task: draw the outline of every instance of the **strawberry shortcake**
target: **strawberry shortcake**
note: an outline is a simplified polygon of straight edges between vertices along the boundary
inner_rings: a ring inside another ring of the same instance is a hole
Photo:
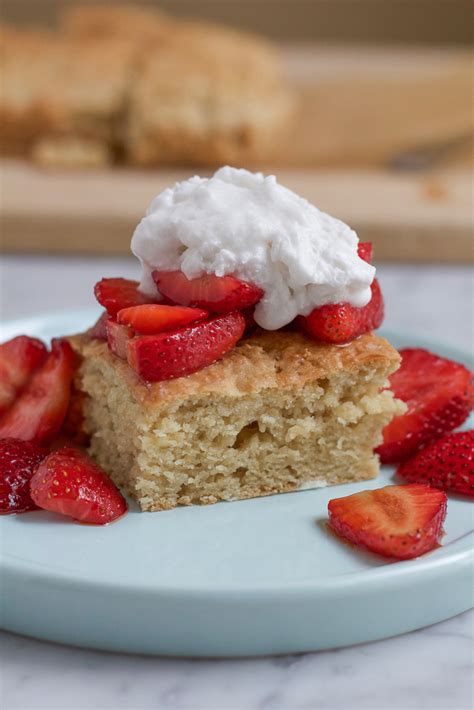
[[[90,453],[111,478],[146,510],[163,510],[177,506],[247,498],[374,478],[380,465],[374,449],[382,442],[382,430],[405,406],[383,387],[399,365],[399,355],[388,342],[372,333],[383,320],[383,297],[372,264],[372,245],[360,242],[352,230],[277,183],[275,178],[224,167],[210,178],[194,177],[158,194],[134,233],[131,247],[143,266],[140,283],[120,278],[104,279],[95,285],[95,296],[105,311],[91,331],[69,340],[81,359],[75,387],[83,394],[84,429],[91,438]]]
[[[328,525],[335,534],[351,544],[389,558],[410,559],[435,549],[442,539],[448,494],[474,497],[473,431],[453,431],[467,420],[474,401],[472,374],[466,366],[421,348],[403,348],[398,354],[388,342],[374,333],[383,320],[384,302],[372,262],[372,248],[345,225],[278,184],[275,178],[224,167],[209,179],[195,177],[164,191],[154,199],[132,238],[132,249],[142,265],[141,281],[106,277],[95,285],[95,295],[104,311],[86,333],[52,340],[50,350],[38,339],[22,334],[0,345],[0,516],[44,509],[86,524],[107,525],[127,513],[126,492],[143,510],[160,511],[180,505],[215,503],[370,479],[377,475],[380,462],[398,464],[397,475],[406,483],[364,490],[328,501]]]

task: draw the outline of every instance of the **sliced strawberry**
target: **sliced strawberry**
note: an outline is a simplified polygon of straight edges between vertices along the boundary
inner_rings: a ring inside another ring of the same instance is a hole
[[[256,304],[263,297],[263,290],[253,284],[242,281],[230,275],[220,277],[212,274],[206,274],[197,278],[189,279],[180,271],[154,271],[152,275],[160,293],[172,302],[181,305],[202,308],[212,313],[224,314],[237,310],[242,310]]]
[[[47,355],[47,348],[40,340],[26,336],[18,336],[0,345],[0,416],[12,405],[18,392],[24,387],[34,372],[44,361]]]
[[[400,477],[409,482],[426,483],[433,487],[474,497],[474,430],[448,434],[427,446],[398,468],[397,473]]]
[[[68,342],[64,340],[55,340],[52,344],[52,350],[41,367],[37,369],[28,383],[12,406],[3,416],[0,420],[0,439],[7,438],[14,438],[42,442],[50,440],[60,429],[67,411],[75,363],[75,356]]]
[[[106,325],[108,346],[112,353],[113,353],[120,358],[126,360],[127,358],[127,346],[128,342],[133,336],[133,332],[128,326],[120,324],[111,319],[109,319]]]
[[[408,406],[408,411],[404,414],[396,417],[384,428],[382,444],[377,450],[383,463],[399,462],[407,459],[419,449],[457,427],[464,422],[472,409],[474,398],[474,390],[471,372],[461,364],[438,356],[426,350],[407,348],[400,351],[402,358],[401,366],[390,378],[390,388],[396,397],[404,401]]]
[[[142,379],[149,381],[159,381],[168,380],[188,375],[212,364],[231,350],[244,333],[245,320],[241,313],[235,312],[177,330],[150,336],[139,336],[131,339],[128,344],[128,363]]]
[[[109,318],[109,314],[105,311],[98,319],[94,325],[90,328],[88,332],[89,336],[93,339],[103,340],[107,340],[107,332],[106,325]]]
[[[384,305],[383,298],[378,281],[375,278],[371,286],[372,296],[368,304],[361,308],[357,308],[348,303],[330,304],[314,309],[308,316],[299,316],[297,320],[298,326],[311,337],[321,341],[336,344],[346,343],[365,333],[377,328],[382,324],[384,313]]]
[[[357,248],[359,257],[368,263],[372,263],[373,253],[373,246],[371,242],[359,242]]]
[[[47,451],[34,442],[28,442],[15,439],[5,439],[0,441],[0,514],[9,514],[25,512],[37,507],[30,497],[30,480],[43,458],[47,455]]]
[[[117,315],[117,323],[131,327],[135,334],[151,335],[185,326],[193,322],[206,319],[209,315],[207,311],[198,308],[194,308],[156,304],[147,304],[128,308],[119,311]]]
[[[445,493],[422,484],[410,484],[398,486],[388,486],[380,489],[363,491],[352,495],[331,500],[328,505],[329,517],[329,524],[337,534],[355,545],[384,556],[400,559],[411,559],[432,550],[438,545],[442,532],[442,527],[446,516],[447,500]]]
[[[80,522],[101,525],[109,523],[125,514],[127,507],[126,501],[109,477],[84,453],[74,448],[65,447],[50,454],[43,460],[30,482],[31,496],[34,502],[41,508],[68,516]]]
[[[115,318],[118,312],[122,309],[147,303],[152,303],[156,300],[142,293],[139,289],[139,282],[122,278],[104,278],[95,285],[94,292],[96,297],[99,302],[107,311],[112,318]]]

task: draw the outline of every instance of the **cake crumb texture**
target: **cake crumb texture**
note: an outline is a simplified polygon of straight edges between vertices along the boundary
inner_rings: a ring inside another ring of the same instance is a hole
[[[109,352],[106,344],[78,335],[70,341],[83,358],[76,385],[87,395],[84,408],[86,430],[91,436],[90,453],[120,487],[138,502],[142,510],[165,510],[180,505],[204,504],[262,496],[282,492],[374,478],[378,474],[379,462],[373,450],[381,441],[381,431],[393,416],[404,411],[404,405],[383,389],[389,376],[399,365],[399,354],[383,339],[370,333],[343,347],[314,342],[297,333],[281,332],[261,332],[244,340],[222,360],[188,377],[161,383],[142,383],[127,365]]]

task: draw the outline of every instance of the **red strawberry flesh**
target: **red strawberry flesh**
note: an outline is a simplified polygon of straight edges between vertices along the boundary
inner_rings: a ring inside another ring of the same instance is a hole
[[[148,296],[139,290],[139,282],[122,278],[104,278],[95,285],[94,292],[98,301],[107,311],[112,318],[115,318],[118,312],[122,309],[147,303],[152,303],[157,300]]]
[[[50,454],[43,460],[30,482],[31,496],[36,505],[46,510],[67,516],[84,523],[102,525],[109,523],[124,515],[127,509],[126,501],[109,477],[85,453],[73,448],[65,447]]]
[[[117,315],[117,323],[131,327],[135,334],[151,335],[165,331],[172,330],[185,326],[193,322],[203,320],[209,316],[208,312],[202,309],[158,304],[147,304],[123,309]]]
[[[138,336],[128,341],[128,363],[142,379],[149,381],[163,381],[189,375],[210,365],[222,357],[233,348],[245,331],[245,320],[241,313],[235,312],[223,316],[219,316],[207,321],[191,325],[185,328],[150,336]]]
[[[219,276],[208,274],[190,280],[180,271],[154,271],[152,275],[160,293],[170,301],[180,305],[201,308],[213,313],[223,314],[238,310],[242,310],[256,304],[263,297],[263,290],[255,285],[238,279],[231,275]]]
[[[331,500],[328,505],[329,517],[329,525],[341,537],[355,545],[386,557],[401,559],[410,559],[426,553],[438,546],[443,531],[442,527],[446,516],[447,500],[445,493],[422,484],[411,484],[364,491],[348,496]]]
[[[33,442],[27,442],[15,439],[5,439],[0,441],[0,514],[10,514],[26,512],[37,508],[30,495],[30,480],[40,463],[47,454],[46,450]]]
[[[357,249],[359,257],[368,263],[372,263],[373,253],[373,246],[371,242],[359,242]]]
[[[18,336],[0,345],[0,417],[13,403],[17,394],[27,383],[35,371],[44,361],[47,355],[47,350],[45,346],[40,340],[26,336]]]
[[[89,335],[92,339],[107,340],[107,330],[106,326],[110,316],[107,312],[104,312],[98,319],[94,325],[88,331]]]
[[[127,359],[127,346],[128,342],[133,336],[133,331],[125,325],[122,325],[110,319],[109,319],[106,326],[107,334],[107,340],[109,349],[118,357],[125,360]]]
[[[399,467],[397,473],[401,478],[409,482],[426,483],[433,487],[443,490],[474,497],[474,430],[451,433],[432,443],[418,453]]]
[[[474,392],[471,372],[463,365],[437,355],[423,349],[408,348],[400,351],[402,362],[400,367],[390,378],[390,388],[396,397],[404,401],[409,408],[405,414],[396,417],[384,428],[382,444],[377,450],[383,463],[401,462],[413,455],[419,449],[464,423],[472,408]]]
[[[372,298],[366,306],[357,308],[348,303],[329,304],[316,308],[307,316],[301,316],[297,317],[297,323],[301,329],[314,339],[324,342],[336,344],[343,344],[351,341],[363,334],[379,327],[383,321],[384,313],[384,303],[378,280],[374,279],[371,288]]]
[[[3,416],[0,420],[0,439],[11,438],[44,442],[51,440],[58,432],[64,420],[69,403],[71,386],[75,365],[75,356],[68,342],[64,340],[55,340],[52,344],[52,349],[41,367],[37,369],[10,409]]]

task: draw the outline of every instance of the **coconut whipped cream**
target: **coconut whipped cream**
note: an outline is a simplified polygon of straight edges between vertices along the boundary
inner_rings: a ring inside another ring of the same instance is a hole
[[[156,296],[156,288],[151,275],[153,270],[182,270],[189,279],[209,272],[220,276],[231,274],[240,279],[254,283],[264,290],[264,298],[256,305],[255,320],[263,329],[274,330],[288,324],[299,314],[308,315],[313,308],[329,303],[348,302],[357,307],[365,305],[370,299],[375,268],[358,257],[357,250],[358,238],[355,232],[343,222],[330,216],[290,190],[278,184],[276,177],[223,166],[210,178],[193,177],[165,190],[154,198],[134,233],[131,248],[142,264],[141,290]]]

